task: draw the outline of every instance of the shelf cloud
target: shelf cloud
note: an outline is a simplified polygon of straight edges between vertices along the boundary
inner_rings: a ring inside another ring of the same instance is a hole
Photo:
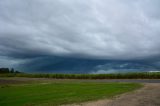
[[[0,3],[0,57],[4,57],[0,59],[0,63],[3,63],[10,59],[7,58],[14,58],[15,63],[20,62],[24,59],[28,60],[29,59],[37,58],[45,56],[64,56],[80,58],[120,60],[133,60],[151,58],[160,56],[160,11],[160,0],[135,0],[131,1],[127,0],[1,0]]]

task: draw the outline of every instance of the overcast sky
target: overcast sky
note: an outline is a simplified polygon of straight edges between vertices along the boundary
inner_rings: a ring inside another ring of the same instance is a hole
[[[127,60],[142,59],[156,57],[160,57],[160,0],[0,0],[0,66],[4,66],[10,64],[17,64],[21,62],[31,60],[38,57],[45,56],[66,56],[82,58],[101,59]]]

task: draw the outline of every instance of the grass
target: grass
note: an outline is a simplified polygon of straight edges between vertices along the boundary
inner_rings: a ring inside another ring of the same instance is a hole
[[[160,72],[151,73],[149,72],[139,72],[137,73],[123,73],[107,74],[34,74],[18,73],[14,73],[4,74],[0,74],[0,77],[21,77],[36,78],[48,78],[63,79],[160,79]]]
[[[134,83],[106,83],[88,82],[54,82],[50,83],[37,83],[31,84],[9,85],[5,86],[0,85],[0,106],[38,106],[51,106],[49,105],[55,106],[63,104],[77,103],[87,101],[100,99],[105,98],[110,98],[116,95],[122,94],[122,93],[134,90],[141,87],[142,85]]]

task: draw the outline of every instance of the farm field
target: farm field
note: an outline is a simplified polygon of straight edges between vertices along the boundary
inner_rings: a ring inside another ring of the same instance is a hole
[[[38,79],[30,79],[26,80],[19,78],[0,78],[0,106],[38,106],[51,106],[49,105],[56,106],[66,104],[78,103],[82,102],[95,100],[107,98],[111,98],[117,95],[127,92],[132,91],[141,87],[143,86],[141,84],[133,83],[121,83],[109,82],[111,83],[103,82],[90,81],[70,80],[58,80]]]

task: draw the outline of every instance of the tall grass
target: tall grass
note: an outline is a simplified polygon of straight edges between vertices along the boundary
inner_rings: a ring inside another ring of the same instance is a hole
[[[109,74],[34,74],[18,73],[14,73],[4,74],[0,74],[0,77],[21,77],[36,78],[47,78],[62,79],[160,79],[160,72],[155,73],[143,72],[141,73],[125,73]]]

